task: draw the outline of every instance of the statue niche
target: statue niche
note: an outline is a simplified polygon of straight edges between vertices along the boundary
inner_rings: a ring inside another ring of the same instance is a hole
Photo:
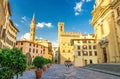
[[[117,10],[117,15],[120,16],[120,7],[118,7]]]

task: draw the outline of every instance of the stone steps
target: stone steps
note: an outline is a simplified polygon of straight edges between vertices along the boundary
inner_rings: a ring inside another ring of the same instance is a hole
[[[120,64],[91,64],[86,66],[84,67],[86,67],[99,69],[113,72],[120,73]]]

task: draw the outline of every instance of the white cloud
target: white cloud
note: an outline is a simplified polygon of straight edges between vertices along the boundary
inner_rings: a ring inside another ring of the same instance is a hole
[[[94,10],[95,8],[95,3],[93,6]]]
[[[41,22],[37,23],[37,27],[43,28],[44,27],[48,27],[49,28],[53,27],[52,23],[49,22],[49,23],[42,22],[40,23]]]
[[[41,39],[45,39],[42,37],[38,38]]]
[[[18,27],[19,26],[16,22],[15,25],[16,26]]]
[[[42,37],[37,37],[36,35],[36,39],[45,39]]]
[[[86,2],[89,2],[93,0],[91,0],[86,0]]]
[[[80,14],[81,11],[82,13],[82,6],[84,2],[84,0],[81,1],[76,3],[76,6],[74,8],[75,14],[76,16]]]
[[[23,21],[27,21],[27,20],[26,16],[23,16],[22,19]]]
[[[81,13],[75,12],[75,14],[76,16],[80,14]]]
[[[20,37],[22,38],[20,39],[25,40],[30,40],[30,33],[26,33]]]
[[[89,19],[89,24],[91,24],[91,19]]]
[[[82,7],[85,2],[89,2],[93,0],[82,0],[79,2],[77,2],[75,8],[74,6],[75,16],[81,15],[79,14],[83,11]]]

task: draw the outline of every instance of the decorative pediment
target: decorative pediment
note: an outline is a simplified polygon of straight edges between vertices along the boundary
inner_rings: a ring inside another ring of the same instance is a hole
[[[108,39],[105,38],[105,37],[101,37],[103,38],[99,39],[99,42],[98,42],[101,48],[107,47],[109,42]]]

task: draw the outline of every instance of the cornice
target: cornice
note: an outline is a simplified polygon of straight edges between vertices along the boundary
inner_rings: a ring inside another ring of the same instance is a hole
[[[113,6],[113,7],[117,4],[119,3],[117,2],[120,2],[119,0],[113,0],[115,1],[111,2],[111,6]]]
[[[108,12],[109,11],[114,8],[116,8],[119,4],[120,6],[120,0],[113,0],[111,3],[106,6],[103,7],[99,5],[100,6],[98,6],[92,11],[93,19],[92,17],[92,22],[91,23],[93,27],[95,24],[98,20],[99,19],[105,16]]]
[[[112,8],[110,4],[109,5],[101,7],[102,6],[97,7],[94,11],[93,9],[92,16],[93,14],[92,23],[91,23],[94,27],[94,25],[98,20],[99,19],[103,17],[104,15],[105,17],[105,14],[109,11],[111,10],[109,9],[113,9]]]

